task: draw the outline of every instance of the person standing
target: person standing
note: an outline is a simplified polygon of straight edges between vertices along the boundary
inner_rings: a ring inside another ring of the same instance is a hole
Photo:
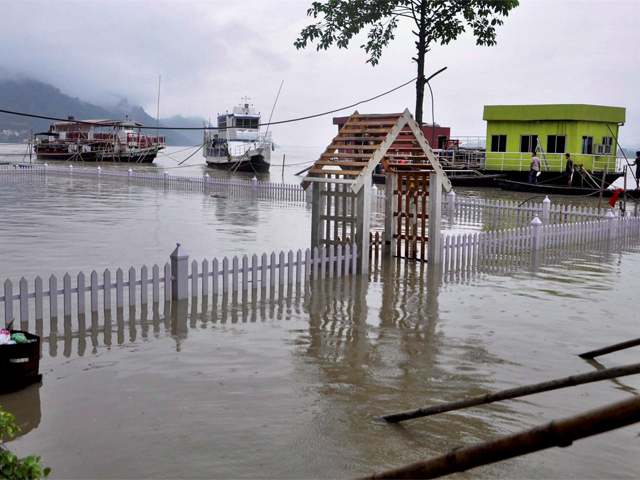
[[[572,179],[574,172],[574,164],[571,158],[569,153],[565,153],[566,160],[566,164],[565,173],[567,180],[568,187],[572,187]]]
[[[531,162],[529,176],[529,184],[537,184],[537,177],[540,170],[540,164],[541,166],[540,160],[537,156],[535,152],[533,152]]]
[[[636,151],[636,158],[634,163],[636,166],[636,177],[637,187],[636,189],[640,188],[640,151]]]

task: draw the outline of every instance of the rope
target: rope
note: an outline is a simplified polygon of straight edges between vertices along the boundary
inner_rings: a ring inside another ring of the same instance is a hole
[[[324,116],[355,107],[362,104],[367,103],[392,93],[414,82],[417,77],[392,89],[368,99],[357,102],[353,104],[328,111],[316,114],[285,120],[258,124],[257,127],[290,123],[301,121]],[[184,131],[194,131],[217,130],[219,127],[134,127],[140,129]],[[68,119],[31,114],[8,110],[0,109],[0,113],[4,113],[18,116],[48,120],[68,122]],[[89,122],[74,120],[73,123],[80,124],[85,124],[95,126],[97,124]],[[116,124],[98,124],[103,127],[110,126],[116,126]]]

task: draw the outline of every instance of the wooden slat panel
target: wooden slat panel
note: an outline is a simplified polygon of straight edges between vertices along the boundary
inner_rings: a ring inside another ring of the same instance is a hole
[[[321,168],[313,168],[308,172],[313,173],[318,173],[331,174],[349,176],[356,176],[356,177],[360,175],[361,171],[349,170],[324,170]]]
[[[374,137],[371,136],[367,137],[348,137],[338,136],[333,139],[334,142],[353,141],[376,141],[380,142],[384,141],[385,137],[386,136]]]
[[[354,154],[348,153],[323,153],[320,158],[364,158],[369,159],[374,155],[372,154],[360,154],[352,153]]]
[[[338,166],[365,166],[369,163],[367,162],[355,161],[339,161],[323,160],[319,160],[314,163],[318,166],[322,165],[326,165],[331,166],[331,165]]]

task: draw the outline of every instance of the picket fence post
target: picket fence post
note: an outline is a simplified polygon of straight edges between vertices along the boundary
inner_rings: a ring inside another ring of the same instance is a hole
[[[448,206],[448,210],[450,213],[455,212],[456,195],[454,191],[452,189],[447,196]]]
[[[542,221],[545,225],[549,224],[550,216],[550,205],[551,203],[548,197],[549,196],[546,196],[542,203]]]
[[[607,239],[613,239],[615,235],[615,216],[611,210],[609,210],[605,216],[607,220]]]
[[[175,250],[170,254],[171,272],[172,279],[171,286],[172,286],[171,293],[173,300],[180,300],[188,298],[188,272],[189,266],[188,262],[189,256],[178,242]]]
[[[532,251],[536,251],[541,249],[542,235],[542,223],[537,214],[536,214],[534,218],[530,223],[532,230],[533,235],[532,238]]]

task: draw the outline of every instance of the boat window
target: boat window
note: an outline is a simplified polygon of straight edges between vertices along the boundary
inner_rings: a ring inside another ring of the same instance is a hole
[[[548,135],[547,146],[547,153],[566,153],[566,135]]]
[[[582,154],[586,154],[589,155],[593,154],[593,137],[591,136],[583,136],[582,139]]]
[[[491,135],[491,152],[506,152],[507,139],[507,135]]]
[[[603,145],[612,146],[613,144],[613,137],[603,137],[602,139],[602,143]]]
[[[521,135],[520,148],[520,153],[535,153],[537,145],[538,135]]]
[[[259,124],[259,119],[251,119],[251,127],[253,128],[257,128]]]

